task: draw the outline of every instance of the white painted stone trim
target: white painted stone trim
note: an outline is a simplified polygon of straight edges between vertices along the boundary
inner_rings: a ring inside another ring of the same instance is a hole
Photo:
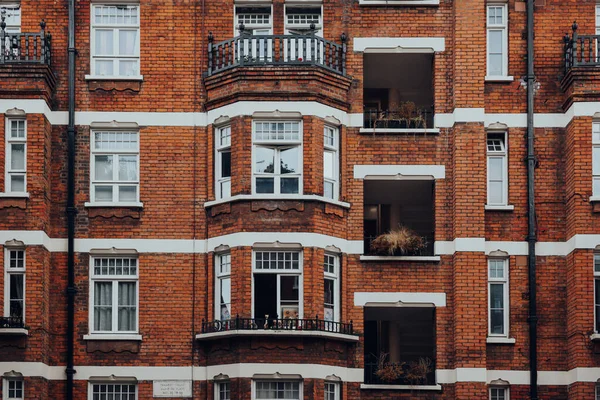
[[[335,200],[317,195],[272,195],[250,194],[243,194],[239,195],[235,195],[230,197],[212,201],[205,202],[204,205],[205,208],[217,205],[239,201],[263,200],[272,201],[288,200],[295,201],[318,201],[335,205],[345,208],[350,208],[350,203]]]
[[[487,336],[486,343],[491,344],[513,344],[517,343],[515,338],[497,337],[488,337]]]
[[[342,333],[322,331],[298,330],[268,330],[258,329],[256,330],[232,330],[199,334],[196,335],[196,340],[201,341],[212,340],[224,338],[228,338],[242,336],[277,337],[311,337],[322,338],[347,342],[356,342],[360,339],[358,335],[342,334]]]
[[[142,335],[136,334],[87,334],[83,336],[83,340],[92,341],[142,341]]]
[[[5,335],[16,336],[28,336],[28,330],[23,328],[0,328],[0,338]]]
[[[359,5],[364,6],[377,6],[381,5],[394,6],[402,5],[413,6],[435,6],[439,5],[439,0],[359,0]]]
[[[9,193],[3,192],[1,193],[0,194],[0,198],[29,198],[30,196],[31,195],[27,192],[11,192]]]
[[[360,258],[361,261],[377,261],[381,262],[398,261],[403,261],[424,262],[438,262],[441,260],[440,256],[375,256],[361,255]]]
[[[393,304],[397,303],[408,304],[415,304],[432,305],[438,307],[446,307],[446,293],[410,292],[354,292],[354,305],[360,307],[366,306],[368,304],[384,303]]]
[[[354,179],[376,178],[385,179],[400,177],[408,178],[412,177],[440,179],[445,179],[445,165],[354,165]]]
[[[376,133],[389,134],[391,135],[396,134],[439,134],[440,130],[437,128],[376,128],[364,128],[360,127],[359,133],[364,134],[372,134]]]
[[[361,384],[360,387],[361,390],[400,390],[423,391],[442,391],[442,386],[438,384],[436,385],[389,385],[367,384]]]
[[[355,37],[353,41],[353,50],[356,52],[379,53],[393,52],[396,53],[426,53],[441,52],[445,51],[445,37]]]

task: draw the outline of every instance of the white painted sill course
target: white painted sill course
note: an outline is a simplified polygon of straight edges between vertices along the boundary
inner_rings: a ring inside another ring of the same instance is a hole
[[[92,80],[113,81],[143,81],[143,77],[142,75],[130,76],[103,76],[85,75],[85,80],[87,81]]]
[[[206,208],[222,204],[240,201],[254,201],[252,200],[263,201],[318,201],[335,205],[345,208],[350,208],[350,203],[330,199],[326,197],[317,195],[286,195],[288,196],[276,195],[250,194],[242,194],[221,199],[209,201],[204,203],[204,207]]]
[[[14,192],[16,193],[10,192],[11,193],[2,192],[4,193],[0,193],[0,198],[29,198],[30,196],[31,195],[27,192]]]
[[[87,208],[143,208],[143,202],[119,203],[108,202],[104,203],[99,203],[85,202],[84,205]]]
[[[495,337],[487,337],[486,342],[489,344],[513,344],[517,343],[515,338]]]
[[[442,386],[438,384],[434,385],[389,385],[367,384],[361,384],[360,387],[361,390],[400,390],[423,391],[442,391]]]
[[[28,330],[24,328],[0,328],[0,336],[6,335],[17,336],[28,336]]]
[[[96,341],[142,341],[142,335],[136,334],[87,334],[83,336],[83,340]]]
[[[488,211],[514,211],[514,205],[487,205],[486,203],[485,208],[485,210]]]
[[[360,258],[361,261],[377,261],[381,262],[394,261],[401,261],[422,262],[441,262],[441,256],[375,256],[361,255]]]
[[[303,330],[291,330],[287,329],[279,330],[265,330],[258,329],[254,330],[232,330],[199,334],[196,335],[196,339],[201,341],[240,336],[255,336],[286,337],[294,336],[305,337],[318,337],[343,341],[348,342],[358,342],[360,336],[356,335],[344,334],[335,332]]]

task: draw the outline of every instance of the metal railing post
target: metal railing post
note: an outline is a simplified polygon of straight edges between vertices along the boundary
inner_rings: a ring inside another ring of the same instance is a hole
[[[40,59],[41,63],[45,63],[46,57],[46,51],[45,30],[46,24],[43,18],[40,24],[41,29],[40,34],[40,47],[41,45],[40,54]]]
[[[573,67],[577,66],[578,62],[577,47],[578,34],[577,33],[578,25],[575,21],[572,26],[573,33],[572,42],[572,65]]]
[[[5,17],[3,13],[1,17],[0,28],[0,64],[5,62],[6,52],[5,46],[6,44],[6,34],[5,30],[6,26]]]
[[[212,32],[209,32],[208,41],[208,76],[212,75],[213,67],[213,42],[214,38]]]

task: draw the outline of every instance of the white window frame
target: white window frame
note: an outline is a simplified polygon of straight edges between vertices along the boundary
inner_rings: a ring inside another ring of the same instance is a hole
[[[300,4],[294,5],[284,4],[284,32],[286,35],[296,33],[310,33],[310,23],[302,24],[289,23],[288,16],[288,9],[299,8],[312,8],[319,9],[318,21],[315,25],[315,35],[323,38],[323,5],[321,4],[316,6],[307,4]]]
[[[20,378],[9,378],[3,377],[3,384],[2,389],[3,395],[2,399],[5,400],[24,400],[25,398],[25,384],[24,379]],[[22,397],[13,397],[9,396],[9,382],[21,382],[22,388]]]
[[[592,124],[592,195],[600,199],[600,121],[594,121]],[[595,157],[595,153],[599,156]]]
[[[491,3],[486,5],[486,63],[487,67],[486,78],[492,80],[499,77],[508,77],[508,5],[505,3]],[[490,66],[490,33],[499,31],[502,33],[502,73],[494,75],[491,73]],[[501,8],[503,11],[503,24],[489,24],[490,8]]]
[[[304,157],[303,152],[303,124],[302,120],[254,120],[252,124],[252,193],[264,196],[287,198],[293,198],[303,194],[303,161]],[[280,151],[290,148],[298,147],[299,154],[298,165],[299,173],[289,175],[288,177],[298,177],[298,193],[288,194],[282,194],[280,187],[280,179],[287,176],[277,173],[270,174],[256,173],[255,168],[256,153],[258,147],[273,148],[275,149],[274,167],[276,172],[280,167]],[[277,140],[267,139],[256,139],[256,123],[298,123],[299,136],[298,140],[292,139]],[[273,193],[257,193],[257,189],[256,178],[268,178],[272,177],[274,180],[274,189]]]
[[[509,258],[491,257],[488,260],[488,333],[488,337],[501,338],[509,338],[509,316],[510,312],[509,281]],[[503,285],[503,316],[504,332],[500,334],[496,333],[492,333],[492,323],[491,290],[492,285]],[[491,264],[501,261],[503,269],[503,278],[491,277]]]
[[[140,49],[141,45],[140,40],[140,27],[141,13],[139,2],[134,2],[125,0],[123,3],[116,4],[109,1],[105,3],[101,2],[94,2],[90,4],[90,70],[91,76],[86,76],[86,78],[117,79],[142,79],[140,67]],[[102,30],[113,30],[113,51],[117,53],[119,46],[119,31],[122,30],[136,31],[136,47],[134,51],[134,55],[95,55],[95,48],[96,44],[95,37],[95,33],[97,29]],[[137,8],[137,24],[97,24],[94,20],[96,7],[104,7],[106,6],[129,7],[133,7]],[[113,75],[97,75],[95,63],[97,59],[113,60]],[[133,75],[119,75],[119,60],[137,61],[137,65]]]
[[[486,159],[487,167],[487,205],[492,206],[508,206],[508,189],[509,185],[508,178],[508,147],[507,132],[488,132],[486,140],[486,145],[487,155]],[[491,168],[491,159],[500,159],[502,162],[502,180],[503,185],[502,192],[502,200],[500,203],[491,201],[491,176],[490,172]],[[500,136],[504,150],[489,150],[489,144],[490,140],[496,140],[495,136]]]
[[[339,200],[340,177],[340,173],[339,132],[339,128],[328,125],[325,125],[324,130],[324,162],[325,160],[325,153],[332,153],[333,155],[334,165],[333,178],[326,177],[324,171],[324,181],[323,196],[335,200]],[[325,187],[325,183],[331,183],[333,186],[333,192],[331,197],[326,196]],[[333,145],[327,143],[326,140],[327,136],[326,135],[329,130],[333,135]]]
[[[228,400],[225,398],[221,397],[220,388],[221,390],[221,385],[227,385],[228,387],[227,391],[229,392],[229,396],[228,399],[231,399],[231,381],[229,380],[222,380],[220,381],[215,381],[214,384],[214,400]]]
[[[504,390],[504,400],[510,400],[510,388],[506,386],[490,386],[489,389],[489,396],[490,400],[495,400],[492,394],[493,390]]]
[[[600,400],[600,386],[598,383],[595,388],[595,398],[596,400]]]
[[[258,379],[260,380],[253,379],[252,382],[251,400],[265,400],[264,398],[258,398],[257,395],[257,386],[256,388],[258,382],[268,382],[283,383],[287,383],[291,382],[299,384],[299,399],[304,399],[303,388],[303,381],[295,379]],[[267,400],[271,399],[266,399]]]
[[[94,400],[94,393],[93,391],[94,385],[105,385],[109,386],[120,385],[126,385],[130,386],[131,385],[135,386],[135,399],[138,400],[139,390],[137,382],[133,381],[122,380],[119,378],[115,378],[119,381],[100,381],[88,382],[88,400]]]
[[[230,163],[232,162],[231,133],[231,124],[215,128],[215,189],[216,199],[222,199],[231,197],[231,173],[229,177],[222,177],[222,157],[223,153],[230,153]],[[224,190],[227,186],[229,190]]]
[[[327,396],[327,386],[329,385],[333,385],[334,393],[334,400],[340,400],[340,396],[341,386],[339,382],[327,381],[327,379],[324,383],[324,400],[329,400]]]
[[[139,270],[140,268],[138,256],[126,255],[93,255],[89,257],[89,330],[90,334],[98,336],[103,335],[125,335],[138,334],[139,330]],[[134,282],[136,285],[136,297],[135,330],[125,331],[118,330],[118,311],[119,307],[118,298],[119,293],[117,285],[121,282]],[[96,330],[94,324],[95,282],[112,282],[112,300],[111,305],[112,309],[111,314],[112,320],[111,324],[112,328],[110,331],[106,331]],[[136,272],[135,276],[131,275],[95,275],[94,268],[94,259],[136,259]]]
[[[25,117],[18,118],[8,117],[6,118],[5,133],[5,157],[6,161],[5,166],[5,193],[10,194],[19,194],[21,195],[27,193],[27,135],[27,121]],[[24,169],[20,170],[14,170],[11,168],[12,158],[12,153],[11,148],[13,144],[24,144]],[[12,182],[11,175],[22,175],[24,178],[24,191],[12,191]],[[12,138],[12,128],[13,122],[16,123],[23,122],[24,126],[24,138]]]
[[[215,254],[215,292],[215,310],[214,312],[215,316],[215,320],[221,321],[226,319],[222,319],[221,314],[221,282],[225,280],[229,280],[230,290],[230,296],[231,294],[231,253],[228,251]],[[231,308],[231,298],[230,300],[230,310]],[[229,320],[232,318],[231,314]]]
[[[324,255],[324,281],[329,280],[333,281],[334,296],[333,301],[333,322],[340,322],[340,310],[341,306],[340,285],[340,258],[339,254],[335,254],[327,252]],[[327,271],[327,264],[328,258],[333,259],[333,264],[334,272]],[[323,319],[325,320],[325,303],[324,301]]]
[[[26,312],[26,261],[26,251],[25,247],[9,246],[5,246],[4,279],[4,316],[10,317],[10,275],[23,275],[23,314],[22,321],[25,322]],[[23,251],[23,268],[10,268],[11,251]]]
[[[95,129],[91,131],[90,150],[90,200],[92,205],[109,206],[141,206],[140,199],[140,144],[141,136],[139,130],[133,129]],[[110,149],[106,150],[102,149],[95,150],[95,133],[107,133],[111,134],[126,133],[135,133],[137,136],[137,149]],[[95,180],[95,155],[107,155],[113,157],[113,180],[109,181],[103,181]],[[137,170],[137,180],[133,181],[122,181],[118,179],[119,169],[118,156],[136,156]],[[119,201],[119,186],[136,186],[136,199],[133,201]],[[95,186],[112,186],[112,201],[96,201]]]
[[[264,316],[256,316],[254,308],[255,299],[254,296],[254,278],[255,274],[274,274],[278,275],[277,280],[277,310],[281,310],[282,306],[281,301],[281,276],[298,276],[299,287],[298,288],[299,293],[298,306],[298,319],[302,319],[304,310],[303,303],[304,298],[303,294],[304,288],[303,281],[304,277],[303,268],[303,251],[300,249],[272,249],[262,248],[260,249],[254,249],[252,253],[252,283],[251,288],[252,292],[251,301],[251,310],[252,318],[264,318]],[[298,253],[298,259],[299,265],[298,269],[256,269],[256,254],[260,252],[289,252]],[[284,317],[278,314],[278,318],[282,319]]]
[[[5,19],[6,26],[5,31],[8,33],[21,33],[22,17],[22,11],[20,2],[4,3],[0,3],[0,16],[2,13],[6,13],[6,21]]]
[[[246,32],[250,32],[254,35],[273,35],[273,9],[272,4],[266,5],[261,4],[243,3],[245,4],[236,3],[234,6],[233,35],[234,37],[240,34],[239,28],[240,26],[239,19],[237,11],[237,7],[246,7],[253,8],[251,7],[261,8],[270,7],[269,20],[268,24],[262,23],[258,23],[254,24],[250,23],[244,23],[244,28]]]

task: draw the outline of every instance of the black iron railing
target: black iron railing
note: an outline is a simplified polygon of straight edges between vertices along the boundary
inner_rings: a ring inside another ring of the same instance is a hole
[[[404,114],[396,111],[384,110],[368,110],[364,112],[364,128],[399,129],[424,129],[433,128],[434,122],[434,114],[432,110],[423,110],[421,109],[414,112],[414,114]]]
[[[38,33],[14,33],[6,31],[6,24],[3,16],[0,25],[0,64],[42,64],[51,65],[51,35],[45,31],[46,24],[44,20],[40,23],[41,31]]]
[[[410,365],[412,363],[391,363],[387,362],[382,365],[378,362],[378,357],[372,355],[366,357],[365,361],[364,376],[364,383],[378,385],[435,385],[435,362],[430,366],[430,370],[426,372],[422,370],[417,371],[412,368],[419,368]],[[388,369],[392,373],[377,373],[380,368]],[[413,369],[412,374],[410,369]]]
[[[23,319],[22,317],[10,316],[12,317],[0,317],[0,329],[11,328],[24,328],[24,324]]]
[[[345,76],[346,72],[346,37],[344,33],[341,37],[342,44],[338,44],[317,36],[313,33],[302,35],[254,35],[240,27],[240,36],[222,42],[214,43],[213,34],[209,33],[208,56],[208,76],[232,68],[242,66],[307,66],[315,65]]]
[[[391,254],[388,252],[376,252],[371,249],[371,242],[379,236],[364,236],[364,255],[373,256],[434,256],[434,235],[432,232],[431,234],[423,237],[424,243],[424,247],[420,249],[412,251],[405,252],[399,251],[395,251]]]
[[[353,335],[353,323],[344,323],[328,321],[319,319],[317,314],[314,319],[291,319],[269,318],[242,318],[238,316],[229,320],[202,321],[202,333],[209,333],[236,330],[242,330],[249,331],[253,330],[286,331],[316,331],[337,333]]]
[[[565,70],[567,71],[573,67],[600,66],[600,55],[598,51],[600,42],[600,35],[579,35],[577,32],[578,26],[575,21],[572,26],[572,30],[573,32],[571,37],[567,34],[565,35],[564,40]]]

